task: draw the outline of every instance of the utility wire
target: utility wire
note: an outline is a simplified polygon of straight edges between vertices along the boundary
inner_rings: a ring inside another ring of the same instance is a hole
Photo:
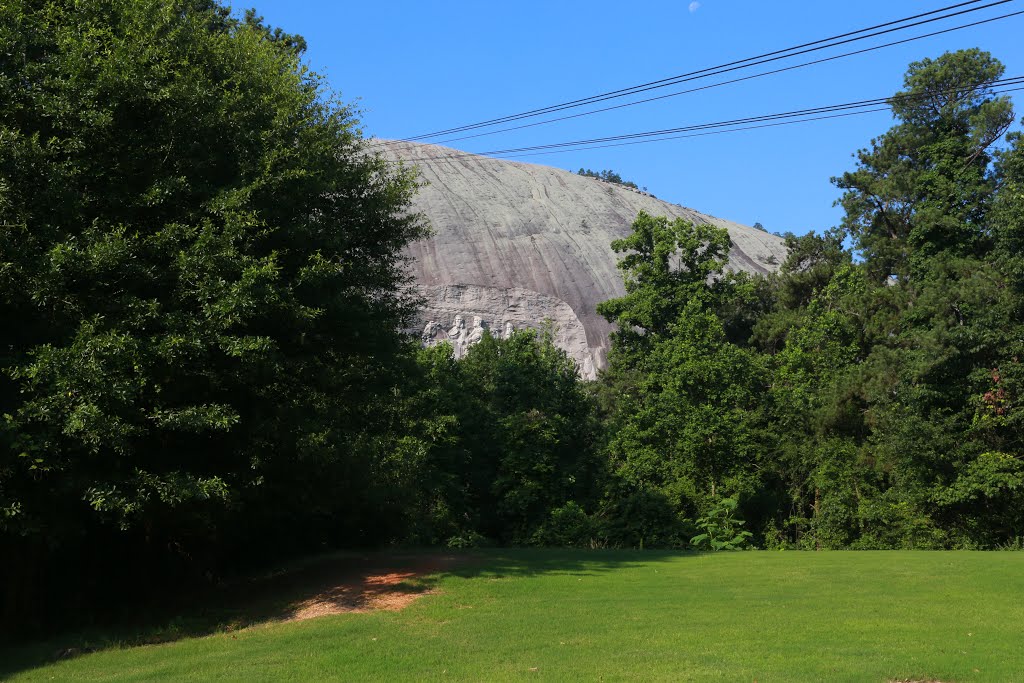
[[[532,156],[539,154],[601,148],[715,134],[813,121],[889,110],[889,105],[896,99],[903,101],[923,99],[940,93],[932,92],[923,95],[876,98],[778,113],[673,128],[557,143],[476,153],[460,152],[410,160],[412,163],[473,157]],[[1024,89],[1024,75],[994,81],[978,86],[987,90],[986,94],[995,95]],[[713,129],[727,129],[684,135],[673,135],[678,133],[698,131],[707,131]],[[736,126],[752,123],[763,124],[741,127]],[[815,118],[802,118],[814,114]],[[780,122],[781,119],[796,119]],[[954,88],[947,92],[956,92]],[[603,144],[615,142],[621,144]]]
[[[452,142],[489,136],[501,133],[524,129],[577,118],[666,99],[776,74],[887,48],[969,28],[1021,15],[1023,10],[994,17],[875,46],[755,74],[657,96],[588,111],[500,129],[440,140],[435,143],[443,145]]]
[[[960,8],[969,5],[974,5],[981,0],[971,0],[924,13],[801,45],[683,74],[596,95],[493,119],[414,136],[400,141],[414,141],[476,129],[582,106],[693,80],[784,59],[902,30],[1005,4],[1014,0],[999,0],[975,7]],[[954,9],[958,11],[940,16],[930,16]],[[906,23],[926,16],[931,18]],[[879,28],[885,28],[885,30],[868,33]]]
[[[563,153],[571,151],[581,151],[634,145],[666,141],[679,139],[714,135],[805,123],[888,111],[888,107],[880,107],[872,109],[820,116],[803,119],[747,126],[723,130],[717,130],[678,135],[654,139],[648,139],[626,142],[613,143],[566,149],[530,152],[508,155],[507,157],[497,156],[488,158],[498,159],[540,156]]]
[[[570,151],[579,151],[644,144],[679,139],[714,135],[751,130],[812,122],[821,120],[847,117],[865,114],[890,111],[888,107],[870,109],[797,120],[742,127],[730,129],[679,135],[655,139],[649,139],[566,149],[533,152],[513,155],[508,155],[512,158],[536,156],[564,153]],[[997,94],[1024,90],[1024,86],[997,91]],[[501,159],[506,157],[491,157],[490,158]]]
[[[708,127],[722,127],[776,118],[789,118],[812,114],[816,114],[840,110],[854,109],[890,103],[895,97],[885,97],[793,111],[698,125],[589,139],[569,142],[553,143],[528,147],[492,151],[480,153],[488,156],[540,149],[575,146],[594,143],[645,137],[653,137]],[[1010,79],[1003,79],[991,83],[988,87],[999,87],[1024,84],[1024,77],[1015,77]],[[930,97],[936,93],[928,93]]]

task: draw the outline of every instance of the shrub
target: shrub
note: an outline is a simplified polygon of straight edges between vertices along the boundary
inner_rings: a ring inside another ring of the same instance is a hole
[[[701,550],[738,550],[748,546],[752,534],[748,531],[742,529],[744,522],[734,515],[739,502],[734,498],[722,498],[711,508],[707,515],[696,520],[696,527],[704,532],[695,536],[691,540],[691,545]]]
[[[597,526],[594,521],[583,508],[574,501],[570,501],[564,505],[551,511],[548,518],[535,533],[532,541],[537,545],[568,547],[593,547],[597,541]]]
[[[680,517],[669,499],[660,491],[641,490],[615,499],[602,510],[601,536],[610,546],[642,548],[647,547],[684,547],[688,522]]]

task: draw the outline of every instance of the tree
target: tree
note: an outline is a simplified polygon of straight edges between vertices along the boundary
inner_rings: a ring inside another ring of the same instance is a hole
[[[633,224],[633,234],[612,244],[614,251],[627,254],[619,261],[626,287],[626,296],[601,303],[598,309],[610,322],[616,322],[609,370],[603,378],[617,388],[618,397],[610,421],[609,456],[616,474],[628,492],[650,488],[665,494],[678,511],[692,513],[708,508],[720,494],[753,491],[751,474],[755,453],[752,425],[757,421],[757,389],[762,377],[756,356],[728,341],[720,311],[730,309],[736,299],[750,292],[748,279],[724,271],[730,240],[725,229],[640,214]]]
[[[535,542],[537,529],[558,511],[587,515],[600,496],[603,474],[596,443],[599,432],[594,405],[568,354],[554,345],[552,329],[518,331],[506,340],[486,334],[458,361],[448,343],[421,350],[418,356],[419,372],[410,372],[390,409],[402,424],[388,431],[395,436],[383,444],[401,467],[389,485],[395,498],[402,500],[407,522],[405,540],[429,544],[470,545],[480,541],[523,543]]]
[[[481,342],[473,346],[461,362],[465,395],[471,401],[463,423],[473,453],[464,478],[471,483],[479,517],[479,532],[490,538],[506,542],[527,543],[553,510],[571,501],[588,508],[597,500],[602,473],[596,450],[596,424],[594,407],[579,378],[577,368],[567,353],[554,345],[553,331],[548,329],[539,334],[529,330],[515,332],[510,339],[500,340],[486,334]]]
[[[1013,119],[1009,101],[991,92],[1004,67],[985,52],[966,50],[910,64],[902,91],[891,99],[896,125],[858,153],[858,167],[834,181],[843,190],[843,233],[789,242],[794,249],[779,279],[775,311],[758,322],[755,338],[772,357],[773,462],[789,511],[780,522],[790,525],[791,539],[806,547],[988,547],[1020,535],[1019,450],[1010,428],[1010,396],[1019,363],[1019,300],[998,257],[1002,236],[1012,234],[996,220],[1008,176],[992,166],[992,147]],[[856,264],[841,245],[847,237],[860,258]]]
[[[339,102],[299,60],[303,40],[270,29],[251,13],[236,21],[224,6],[200,0],[48,2],[26,0],[0,5],[0,198],[0,460],[0,529],[3,554],[25,564],[6,568],[23,579],[6,583],[29,600],[38,596],[26,582],[46,559],[127,542],[173,550],[191,564],[262,535],[265,542],[351,542],[370,533],[376,464],[363,450],[375,420],[374,401],[396,383],[392,360],[407,349],[399,333],[415,303],[402,293],[401,247],[424,233],[421,220],[405,211],[414,186],[410,173],[366,152],[353,109]]]
[[[585,169],[581,167],[577,173],[579,175],[599,179],[603,181],[620,185],[634,189],[639,189],[636,183],[632,181],[624,180],[621,175],[616,172],[611,170],[595,171],[589,169]]]
[[[991,171],[991,146],[1002,137],[1014,119],[1009,97],[995,95],[991,84],[1002,77],[1005,68],[987,52],[974,49],[945,54],[935,60],[926,59],[910,64],[904,80],[904,90],[892,97],[891,108],[899,123],[857,154],[858,168],[833,180],[845,192],[840,202],[845,210],[843,226],[854,239],[873,276],[882,279],[892,276],[902,279],[922,275],[915,270],[921,260],[940,253],[962,256],[982,256],[991,244],[984,218],[996,186]]]
[[[1020,477],[1007,460],[992,459],[995,416],[986,407],[985,395],[998,395],[1003,372],[1011,373],[1017,364],[1020,326],[1014,322],[1015,297],[998,262],[991,212],[1000,190],[990,148],[1014,121],[1010,101],[992,93],[991,83],[1002,76],[1003,65],[980,50],[966,50],[911,64],[905,79],[905,90],[892,99],[893,112],[899,121],[862,160],[862,167],[838,183],[849,190],[842,201],[848,213],[844,223],[864,256],[864,267],[873,277],[892,272],[897,284],[869,291],[870,310],[863,310],[869,347],[857,391],[868,406],[865,417],[872,428],[865,444],[885,474],[881,497],[890,506],[896,502],[912,513],[897,525],[886,517],[878,518],[876,526],[907,528],[900,544],[991,544],[1004,535],[983,510],[1002,505],[995,500],[1005,489],[1000,479]],[[986,490],[994,497],[984,502],[979,490]],[[982,471],[992,478],[981,485]],[[975,493],[954,496],[956,490]]]
[[[666,217],[653,217],[641,211],[632,226],[632,234],[610,244],[615,253],[626,254],[619,262],[618,267],[623,273],[626,296],[600,303],[597,312],[619,327],[613,335],[621,351],[645,344],[643,340],[665,335],[688,301],[695,298],[710,305],[717,295],[730,287],[731,279],[721,277],[731,243],[727,231],[708,224],[695,224],[679,219],[669,222]]]

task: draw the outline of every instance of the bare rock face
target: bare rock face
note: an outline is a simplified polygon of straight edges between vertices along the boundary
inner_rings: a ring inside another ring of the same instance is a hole
[[[783,240],[770,234],[660,200],[640,191],[554,168],[475,156],[433,145],[394,142],[377,148],[387,157],[418,167],[423,184],[412,206],[429,219],[435,235],[409,246],[412,274],[426,302],[420,326],[425,343],[452,342],[458,355],[487,329],[500,337],[511,329],[538,328],[548,320],[555,327],[556,343],[575,359],[583,377],[592,378],[606,363],[611,325],[595,312],[599,302],[625,294],[611,241],[627,236],[639,211],[727,228],[732,240],[730,267],[754,273],[766,273],[776,269],[786,256]]]

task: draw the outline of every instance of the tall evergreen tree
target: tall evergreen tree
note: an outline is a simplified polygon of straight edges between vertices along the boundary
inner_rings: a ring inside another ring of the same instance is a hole
[[[985,218],[995,189],[991,148],[1013,123],[1012,107],[1008,97],[993,94],[992,83],[1003,77],[1004,67],[988,53],[973,49],[945,54],[935,60],[927,59],[911,64],[904,79],[904,89],[891,98],[892,113],[899,123],[858,153],[858,168],[834,180],[845,192],[840,202],[845,210],[843,225],[855,241],[872,275],[878,278],[924,277],[928,259],[938,254],[983,257],[992,246]]]

